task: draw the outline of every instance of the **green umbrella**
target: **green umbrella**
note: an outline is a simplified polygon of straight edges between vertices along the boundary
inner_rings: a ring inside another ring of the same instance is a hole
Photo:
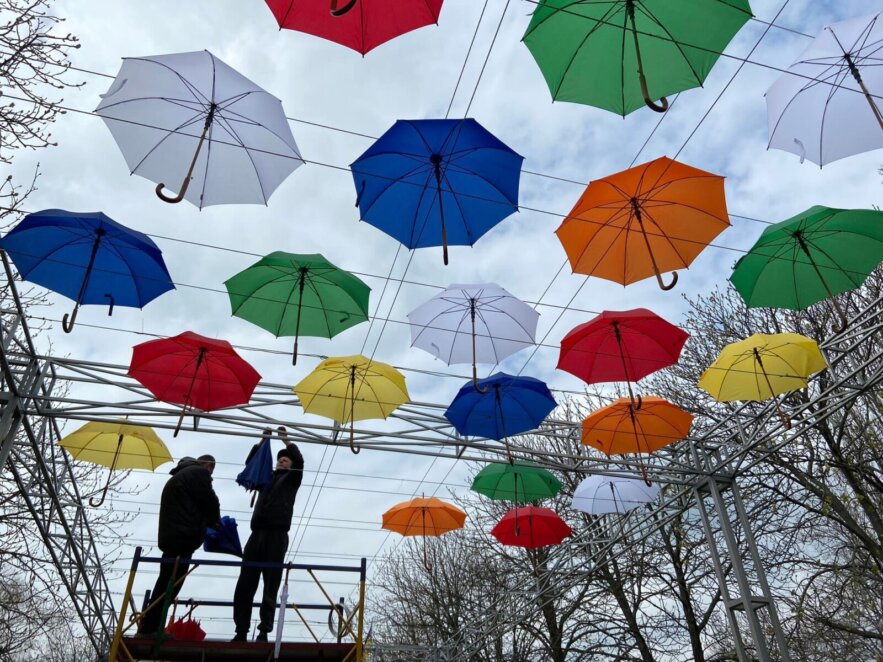
[[[298,337],[305,336],[331,338],[346,329],[367,320],[370,288],[355,276],[336,267],[320,254],[299,255],[276,251],[225,281],[234,315],[255,324],[279,337],[294,336],[293,364],[297,361]]]
[[[663,113],[669,107],[665,96],[702,85],[720,54],[737,32],[752,16],[748,0],[541,0],[523,39],[539,65],[554,99],[586,104],[612,111],[623,116],[645,105]],[[653,102],[661,97],[660,105]]]
[[[846,317],[833,296],[861,286],[872,270],[883,260],[883,212],[872,210],[845,210],[816,206],[792,218],[767,227],[750,251],[738,261],[730,279],[748,307],[768,307],[801,310],[826,298],[831,300],[845,327]]]
[[[507,500],[524,503],[553,497],[563,488],[559,480],[549,471],[540,467],[517,462],[513,464],[503,463],[490,464],[480,471],[474,478],[471,489],[494,500]]]

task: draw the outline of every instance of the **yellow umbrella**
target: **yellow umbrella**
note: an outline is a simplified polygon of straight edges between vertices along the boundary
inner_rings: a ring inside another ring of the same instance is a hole
[[[392,366],[360,355],[344,357],[331,357],[323,361],[306,377],[293,388],[298,397],[305,412],[321,415],[341,423],[351,423],[350,447],[353,452],[358,454],[359,450],[354,444],[353,422],[358,420],[386,418],[398,407],[410,400],[403,375]]]
[[[827,364],[815,341],[795,333],[755,334],[747,339],[726,346],[715,361],[703,374],[697,384],[720,402],[742,400],[765,401],[784,393],[805,387],[811,375],[826,368]],[[776,407],[786,426],[790,426],[776,401]]]
[[[152,471],[161,465],[172,460],[168,449],[152,428],[119,422],[90,422],[64,438],[58,443],[69,452],[74,460],[85,461],[109,468],[111,472],[117,469],[146,469]],[[107,493],[110,481],[110,472],[100,499],[90,498],[90,505],[98,506],[103,503]]]

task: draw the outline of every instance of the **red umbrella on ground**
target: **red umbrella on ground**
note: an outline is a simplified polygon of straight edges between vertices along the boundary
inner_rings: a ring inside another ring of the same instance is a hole
[[[374,48],[398,36],[424,26],[437,23],[443,0],[266,0],[280,27],[308,33],[349,47],[364,55]]]
[[[605,311],[591,320],[572,329],[561,342],[561,349],[557,367],[582,379],[589,384],[619,381],[631,382],[636,381],[658,370],[676,363],[689,334],[647,309],[640,308],[626,311]]]
[[[228,342],[205,337],[189,331],[173,337],[145,342],[135,346],[128,373],[146,387],[158,400],[184,406],[175,431],[176,437],[187,409],[210,411],[226,407],[247,403],[261,377],[254,368],[238,355]]]
[[[532,506],[514,508],[507,512],[491,533],[500,542],[505,545],[522,547],[531,549],[558,544],[573,533],[571,529],[554,511],[547,508]]]

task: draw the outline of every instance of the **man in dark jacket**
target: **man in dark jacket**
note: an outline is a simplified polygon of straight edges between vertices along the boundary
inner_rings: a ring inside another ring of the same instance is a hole
[[[302,480],[304,461],[298,447],[288,440],[285,427],[278,427],[278,433],[286,447],[278,452],[272,484],[263,490],[258,497],[251,520],[251,533],[243,551],[243,561],[273,562],[282,563],[288,547],[288,537],[296,495]],[[252,604],[261,575],[263,575],[263,594],[256,640],[266,642],[275,620],[277,594],[282,576],[282,567],[266,569],[242,566],[234,594],[234,618],[236,633],[233,641],[246,641],[251,623]],[[261,443],[270,443],[271,430],[265,429]],[[258,451],[259,443],[252,448],[246,463]]]
[[[202,545],[208,526],[216,527],[220,519],[219,501],[212,487],[212,475],[216,461],[212,455],[203,455],[198,458],[185,457],[169,472],[172,476],[167,482],[162,492],[159,516],[158,545],[164,560],[171,561],[160,565],[159,574],[150,598],[152,602],[165,594],[170,579],[175,583],[189,569],[189,562],[179,562],[175,570],[175,558],[188,559]],[[139,630],[140,634],[151,635],[161,628],[161,602],[148,611],[142,620]],[[172,587],[172,599],[178,595],[183,582]]]

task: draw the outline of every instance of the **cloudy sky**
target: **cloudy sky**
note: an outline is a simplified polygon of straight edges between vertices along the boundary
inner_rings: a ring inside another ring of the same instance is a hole
[[[449,371],[459,377],[439,378],[405,372],[413,400],[447,404],[462,384],[468,365],[450,368],[410,345],[405,314],[449,283],[495,281],[523,300],[541,303],[538,336],[554,346],[571,327],[590,318],[593,311],[647,307],[676,322],[685,306],[680,295],[704,292],[725,281],[734,260],[764,228],[740,216],[779,221],[815,204],[861,208],[879,203],[878,154],[858,156],[820,168],[786,153],[768,150],[764,91],[811,41],[807,36],[775,28],[768,31],[744,67],[740,61],[757,43],[768,26],[753,20],[739,33],[702,88],[682,94],[664,118],[644,108],[625,119],[594,108],[552,101],[537,66],[520,40],[535,5],[525,0],[446,0],[439,23],[386,44],[366,56],[305,34],[279,30],[262,0],[206,0],[134,2],[58,0],[56,10],[83,45],[73,56],[74,66],[114,76],[122,58],[206,49],[281,99],[304,157],[313,162],[302,167],[280,186],[266,207],[168,205],[158,200],[149,181],[130,174],[104,122],[92,115],[68,112],[52,127],[58,148],[17,156],[14,174],[25,177],[39,160],[42,177],[28,208],[104,212],[117,221],[156,237],[179,288],[140,311],[118,309],[110,319],[98,308],[84,308],[79,329],[66,336],[57,324],[47,338],[58,355],[127,365],[133,344],[149,339],[140,333],[172,335],[188,329],[240,345],[287,352],[291,340],[278,340],[232,315],[221,283],[269,251],[320,252],[344,269],[360,272],[372,288],[371,313],[391,317],[389,324],[359,325],[332,340],[302,339],[301,352],[334,356],[361,352],[402,368]],[[526,173],[521,178],[521,205],[548,213],[524,210],[504,221],[472,247],[452,247],[450,267],[443,267],[438,248],[397,253],[398,243],[358,218],[351,175],[344,170],[372,141],[349,132],[379,137],[396,119],[443,118],[450,108],[450,117],[472,116],[525,158],[525,170],[583,183],[664,155],[725,176],[732,226],[683,274],[676,290],[661,294],[653,279],[627,287],[571,274],[554,231],[584,186]],[[348,563],[367,555],[372,566],[401,542],[379,530],[380,515],[390,506],[413,495],[462,491],[465,467],[419,457],[373,452],[358,455],[304,444],[307,472],[295,512],[289,557],[302,561]],[[236,516],[247,529],[249,497],[233,482],[251,440],[186,433],[168,443],[175,458],[212,451],[221,462],[215,475],[223,512]],[[876,10],[865,0],[754,0],[754,15],[768,22],[786,5],[776,23],[813,35],[826,24]],[[169,464],[154,475],[136,472],[131,479],[146,489],[139,497],[117,499],[109,506],[138,513],[130,529],[131,546],[154,544],[158,494]],[[554,370],[557,357],[553,348],[514,355],[502,368],[544,379],[554,388],[579,389],[577,379]],[[296,367],[268,350],[242,352],[269,382],[294,384],[313,368],[317,360],[303,358]],[[63,94],[65,106],[91,112],[112,79],[75,71],[69,77],[86,85]],[[183,595],[197,598],[232,594],[232,580],[212,576],[188,580]],[[232,630],[228,621],[206,620],[209,632],[223,637]],[[292,585],[299,601],[322,600],[305,584]],[[58,319],[71,303],[62,300],[39,314]],[[153,577],[144,572],[135,587],[139,594],[152,585]],[[423,285],[390,283],[381,297],[387,274]],[[350,596],[350,585],[332,585],[331,594]],[[211,247],[194,246],[173,239],[197,241]],[[453,94],[465,59],[462,82]]]

